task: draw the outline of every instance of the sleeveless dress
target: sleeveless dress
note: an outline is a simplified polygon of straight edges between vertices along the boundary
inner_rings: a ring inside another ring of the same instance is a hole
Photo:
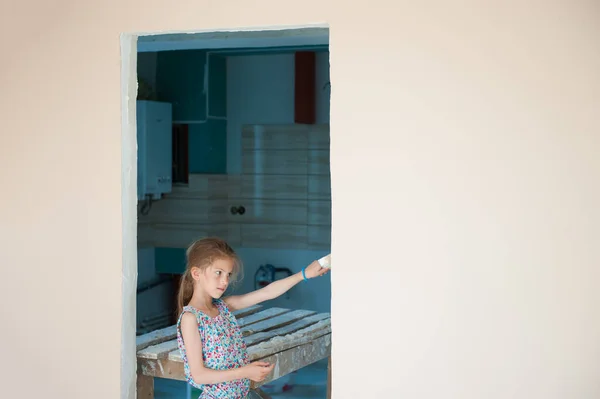
[[[198,327],[202,343],[204,367],[216,370],[224,370],[236,368],[249,364],[249,359],[246,346],[236,319],[224,302],[220,299],[213,301],[220,314],[213,318],[191,306],[184,307],[177,323],[177,342],[184,364],[185,375],[188,383],[203,391],[198,399],[246,399],[250,388],[250,380],[245,379],[213,384],[198,385],[191,376],[180,326],[182,315],[186,312],[192,313],[197,317]]]

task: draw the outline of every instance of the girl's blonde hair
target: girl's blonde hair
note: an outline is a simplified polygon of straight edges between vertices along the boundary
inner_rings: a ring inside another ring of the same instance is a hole
[[[241,278],[242,270],[242,266],[241,261],[233,249],[224,240],[214,237],[208,237],[196,241],[190,245],[186,252],[186,269],[181,278],[177,299],[178,315],[182,312],[184,306],[188,304],[192,297],[194,290],[194,281],[191,274],[192,268],[196,267],[203,270],[210,266],[214,261],[221,259],[227,259],[232,260],[234,265],[230,285],[235,282],[236,279]]]

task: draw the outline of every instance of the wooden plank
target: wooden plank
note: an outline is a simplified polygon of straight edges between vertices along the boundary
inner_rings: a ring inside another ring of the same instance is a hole
[[[233,315],[238,319],[256,313],[261,309],[262,309],[263,305],[257,304],[259,305],[254,305],[247,308],[237,310],[232,312]]]
[[[277,336],[284,336],[305,328],[322,320],[330,318],[330,313],[321,313],[303,318],[292,323],[269,331],[261,332],[245,337],[245,340],[247,347],[269,340]]]
[[[168,327],[147,333],[136,338],[136,351],[140,351],[149,347],[157,345],[176,338],[176,324]],[[261,305],[255,305],[250,307],[232,312],[235,317],[239,318],[251,315],[258,312],[263,306]]]
[[[242,318],[238,319],[238,323],[240,327],[246,326],[268,319],[278,316],[285,313],[290,312],[290,309],[281,308],[277,307],[266,309],[261,311]]]
[[[246,337],[253,334],[273,329],[290,324],[297,320],[316,314],[316,311],[302,310],[295,310],[279,316],[268,319],[261,322],[255,323],[245,327],[241,328],[242,335]]]
[[[330,356],[331,352],[331,334],[327,334],[320,337],[300,345],[264,358],[260,360],[275,364],[273,371],[264,381],[257,383],[252,383],[252,388],[257,388],[261,386],[315,362]]]
[[[173,361],[167,358],[153,359],[144,359],[138,359],[138,369],[144,376],[163,378],[182,381],[186,381],[184,370],[184,365],[182,360],[177,361]]]
[[[331,322],[329,318],[325,318],[305,328],[298,330],[284,336],[274,336],[271,340],[262,342],[248,347],[248,353],[252,361],[268,356],[274,353],[286,350],[295,346],[303,344],[324,335],[331,333]],[[175,349],[166,355],[168,359],[180,363],[182,359],[178,349]]]
[[[156,345],[151,346],[142,350],[138,351],[137,356],[138,359],[155,359],[166,358],[170,352],[178,349],[178,344],[176,339],[172,339]]]
[[[168,357],[172,351],[178,352],[177,340],[175,339],[176,335],[176,330],[174,336],[169,340],[156,345],[153,345],[137,352],[138,359],[159,359]],[[243,328],[244,326],[270,319],[284,313],[289,312],[289,309],[279,308],[272,308],[251,314],[238,320],[238,324]]]
[[[144,334],[140,336],[136,337],[136,351],[139,351],[151,346],[156,345],[161,343],[172,339],[176,337],[176,327],[177,326],[173,325],[168,327],[157,330]]]
[[[139,371],[137,375],[136,386],[136,398],[141,399],[154,399],[154,377],[147,376],[140,372]]]
[[[326,335],[331,333],[331,319],[324,319],[308,327],[287,335],[274,337],[273,339],[248,347],[248,355],[252,361],[261,359],[276,353],[281,352],[299,345],[301,345],[316,339],[321,336]]]
[[[268,351],[250,351],[250,361],[261,360],[276,364],[274,370],[263,382],[253,385],[253,389],[327,357],[331,355],[331,337],[330,328],[313,329],[312,333],[306,334],[297,341],[287,339],[285,343],[272,345]],[[178,350],[170,353],[167,358],[153,359],[139,359],[140,371],[145,375],[155,377],[185,381],[183,363]]]
[[[331,351],[331,330],[329,320],[324,320],[304,329],[284,337],[280,337],[248,348],[249,355],[251,361],[260,360],[277,363],[273,371],[259,386],[320,360],[330,355]],[[173,350],[168,356],[155,359],[143,358],[138,360],[139,368],[143,375],[185,381],[182,358],[178,350]]]

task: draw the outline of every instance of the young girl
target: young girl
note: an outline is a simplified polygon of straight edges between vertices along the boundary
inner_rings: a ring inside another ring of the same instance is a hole
[[[199,399],[245,399],[249,393],[250,381],[263,381],[275,366],[264,362],[256,362],[250,363],[245,344],[236,319],[231,312],[278,297],[303,280],[321,276],[327,273],[330,269],[321,267],[318,261],[314,261],[299,273],[272,283],[265,287],[247,294],[221,298],[233,279],[241,273],[241,262],[231,247],[223,240],[216,238],[205,238],[195,242],[187,250],[187,266],[182,278],[178,296],[178,305],[180,314],[177,324],[177,336],[179,349],[183,359],[186,378],[191,385],[202,390]]]

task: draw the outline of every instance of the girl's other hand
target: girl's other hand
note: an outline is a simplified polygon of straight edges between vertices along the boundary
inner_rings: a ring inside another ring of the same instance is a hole
[[[270,364],[267,362],[257,361],[244,366],[246,377],[255,382],[259,382],[263,381],[266,377],[274,368],[274,364]]]
[[[321,276],[329,272],[330,270],[329,268],[325,268],[321,267],[321,266],[317,260],[314,260],[310,265],[306,267],[305,272],[306,277],[309,278],[313,278]]]

